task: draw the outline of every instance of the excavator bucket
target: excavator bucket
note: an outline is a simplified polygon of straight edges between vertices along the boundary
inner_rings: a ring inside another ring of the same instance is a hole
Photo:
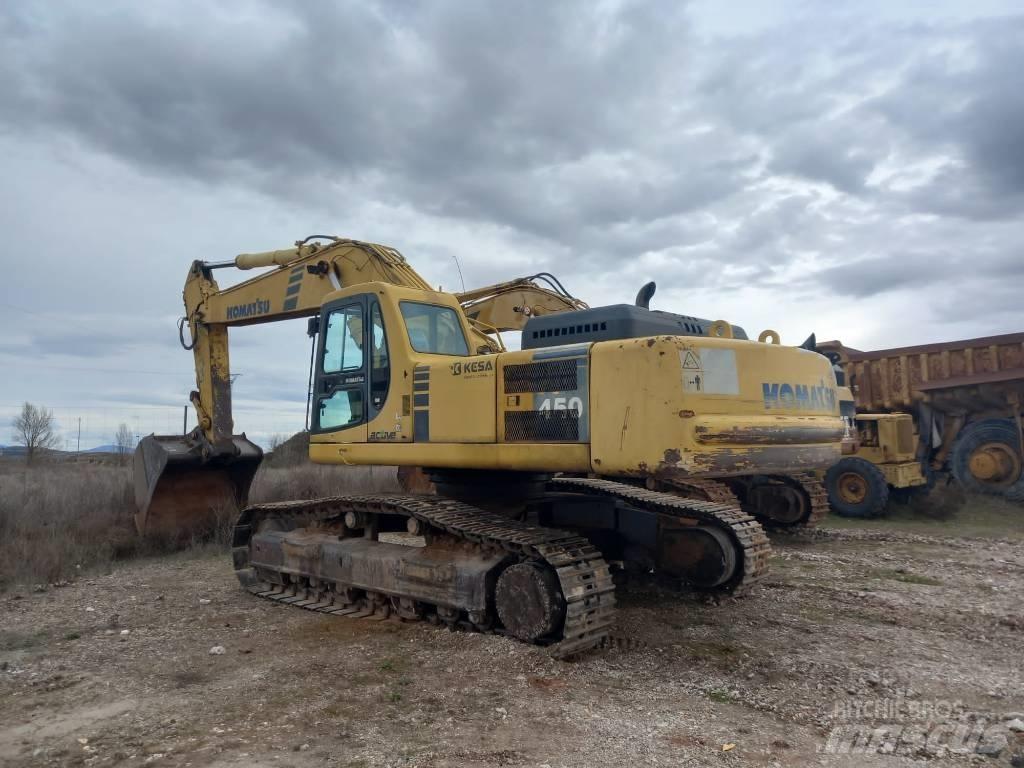
[[[194,434],[183,436],[147,436],[140,441],[134,456],[134,486],[137,512],[134,518],[139,535],[161,537],[180,542],[194,537],[207,535],[228,515],[233,523],[236,511],[247,503],[248,492],[263,455],[261,448],[242,436],[233,436],[229,444],[212,455],[207,444]]]

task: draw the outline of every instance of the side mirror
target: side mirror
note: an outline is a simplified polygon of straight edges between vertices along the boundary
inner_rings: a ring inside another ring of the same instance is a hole
[[[307,328],[307,336],[311,338],[316,336],[319,331],[320,317],[317,315],[308,319]]]

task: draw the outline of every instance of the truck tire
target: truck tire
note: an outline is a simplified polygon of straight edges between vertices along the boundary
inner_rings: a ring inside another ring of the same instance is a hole
[[[1016,424],[1011,419],[985,419],[968,425],[960,434],[953,448],[950,463],[952,474],[965,491],[1005,496],[1012,500],[1024,500],[1024,463]]]
[[[858,518],[876,518],[885,513],[889,495],[889,488],[884,475],[873,463],[857,457],[844,457],[826,472],[825,483],[832,508],[840,516]]]

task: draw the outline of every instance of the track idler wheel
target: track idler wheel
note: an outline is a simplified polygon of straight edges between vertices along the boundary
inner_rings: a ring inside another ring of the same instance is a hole
[[[785,527],[798,525],[810,515],[810,509],[808,501],[797,489],[781,484],[756,485],[751,489],[748,499],[756,511],[756,515],[773,524]]]
[[[498,577],[495,589],[495,606],[499,617],[506,630],[515,637],[526,642],[535,642],[554,633],[562,626],[565,614],[565,601],[560,589],[557,576],[551,569],[534,562],[525,562],[509,566]]]
[[[663,528],[660,539],[657,570],[664,574],[678,578],[699,589],[712,589],[728,582],[736,575],[737,569],[736,545],[726,531],[708,526],[680,526]]]

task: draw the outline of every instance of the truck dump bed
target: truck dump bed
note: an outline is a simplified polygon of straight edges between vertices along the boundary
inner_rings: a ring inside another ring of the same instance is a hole
[[[981,338],[866,352],[847,347],[836,341],[820,343],[817,351],[837,359],[846,373],[847,381],[853,391],[858,411],[912,410],[919,401],[926,400],[937,410],[948,412],[975,412],[990,407],[994,409],[1004,408],[1011,397],[1022,398],[1024,394],[1024,332]]]

